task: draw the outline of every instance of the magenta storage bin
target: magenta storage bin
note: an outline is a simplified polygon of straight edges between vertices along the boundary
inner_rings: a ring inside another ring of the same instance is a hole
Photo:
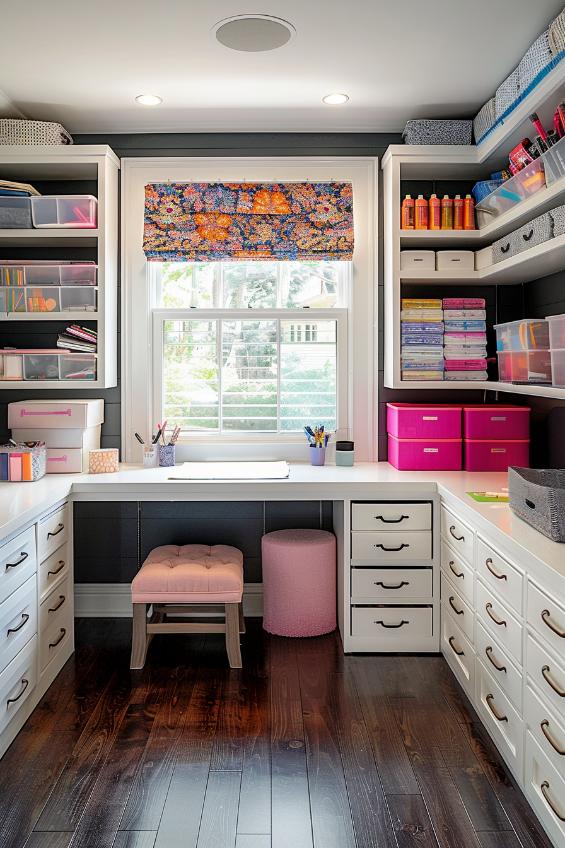
[[[465,471],[485,471],[500,472],[507,471],[509,466],[529,467],[529,440],[504,441],[484,440],[465,440],[464,444],[465,452]]]
[[[463,433],[465,439],[482,440],[500,440],[504,441],[521,440],[528,440],[530,433],[530,407],[493,405],[463,406]]]
[[[388,460],[391,465],[400,470],[422,471],[461,470],[462,466],[462,439],[439,440],[425,439],[421,440],[413,439],[398,439],[389,433],[388,438]]]
[[[461,416],[463,407],[459,405],[427,405],[403,403],[387,403],[387,433],[399,439],[430,439],[434,440],[451,439],[460,439],[462,432]]]

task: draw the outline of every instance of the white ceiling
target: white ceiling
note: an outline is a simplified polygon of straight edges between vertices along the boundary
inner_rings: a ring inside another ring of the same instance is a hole
[[[27,117],[60,121],[73,133],[245,131],[399,131],[410,117],[472,116],[517,63],[531,42],[562,9],[564,0],[348,0],[254,0],[253,5],[227,0],[65,0],[14,2],[0,0],[2,41],[0,53],[0,114],[21,113]],[[231,51],[216,42],[211,31],[219,19],[251,12],[280,16],[291,22],[298,31],[290,43],[270,53],[244,53]],[[343,106],[322,105],[321,97],[334,91],[349,93],[350,102]],[[165,101],[158,107],[142,107],[133,101],[139,93],[156,93]]]

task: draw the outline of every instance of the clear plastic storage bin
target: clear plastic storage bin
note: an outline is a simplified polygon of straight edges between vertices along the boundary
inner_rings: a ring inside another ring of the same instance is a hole
[[[535,160],[513,177],[505,182],[476,206],[477,227],[481,228],[487,225],[495,218],[512,208],[523,200],[534,194],[546,185],[543,160],[541,157]]]
[[[0,380],[5,381],[20,381],[24,379],[23,374],[23,355],[19,353],[15,352],[14,353],[0,350]]]
[[[54,286],[95,286],[97,281],[97,265],[88,263],[64,264],[55,262],[51,263],[16,264],[8,263],[4,265],[0,261],[0,285],[10,286],[25,285]]]
[[[92,380],[96,379],[96,356],[89,354],[80,354],[75,353],[71,354],[62,354],[60,357],[60,380]]]
[[[552,385],[558,387],[565,387],[565,348],[560,349],[552,349],[551,352],[552,378]]]
[[[44,381],[59,380],[59,354],[39,353],[35,354],[29,353],[23,354],[23,379],[27,381]]]
[[[550,349],[556,349],[565,350],[565,313],[564,315],[548,316],[546,319],[549,325],[549,329]]]
[[[50,196],[32,197],[32,216],[34,228],[95,228],[97,224],[97,200],[94,196],[86,195],[62,195],[60,196]]]
[[[23,313],[27,312],[26,293],[25,288],[10,288],[2,287],[0,290],[0,313]]]
[[[547,152],[543,154],[543,159],[545,168],[546,182],[549,187],[550,185],[565,175],[565,136],[558,143],[551,147]]]
[[[550,384],[552,380],[551,355],[549,350],[528,350],[524,351],[498,351],[499,382],[517,383]]]
[[[495,325],[497,344],[497,351],[549,350],[550,345],[549,324],[547,320],[540,319],[536,320],[527,319]]]
[[[27,229],[32,228],[32,217],[29,197],[0,196],[0,229]]]
[[[95,312],[97,308],[97,289],[92,287],[70,286],[65,286],[60,288],[61,298],[61,312]]]

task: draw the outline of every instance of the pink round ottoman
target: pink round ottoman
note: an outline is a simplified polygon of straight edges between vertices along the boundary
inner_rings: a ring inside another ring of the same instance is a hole
[[[336,627],[336,540],[332,533],[320,530],[304,529],[275,531],[262,536],[263,597],[264,602],[263,627],[269,633],[283,636],[296,637],[316,636],[333,631]]]

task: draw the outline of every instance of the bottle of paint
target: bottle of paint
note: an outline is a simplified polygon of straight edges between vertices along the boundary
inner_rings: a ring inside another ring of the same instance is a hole
[[[446,193],[441,201],[441,230],[453,230],[453,201]]]
[[[401,228],[404,230],[414,230],[414,224],[415,202],[411,195],[407,194],[402,203],[401,216]]]
[[[464,206],[464,202],[460,195],[456,194],[454,199],[453,212],[453,229],[458,230],[462,230],[463,228]]]
[[[421,195],[418,196],[415,202],[415,230],[427,230],[429,222],[429,212],[428,201]]]
[[[463,230],[475,230],[475,205],[473,197],[469,194],[467,194],[464,200],[463,221]]]
[[[431,194],[429,202],[429,230],[441,230],[441,202],[436,194]]]

